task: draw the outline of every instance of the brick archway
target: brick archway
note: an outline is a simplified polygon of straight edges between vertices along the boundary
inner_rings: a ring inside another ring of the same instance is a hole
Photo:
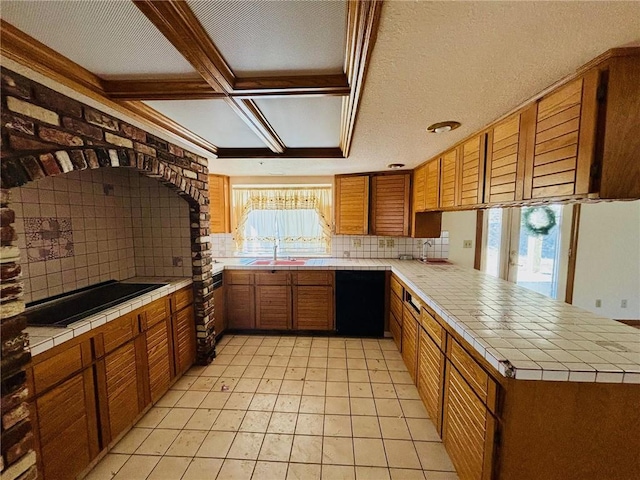
[[[2,283],[11,284],[20,289],[16,272],[20,269],[20,261],[12,258],[17,238],[12,225],[16,218],[11,206],[11,189],[44,178],[82,170],[106,168],[128,168],[155,179],[180,195],[189,204],[191,257],[197,332],[197,364],[208,364],[214,356],[213,299],[209,234],[208,160],[135,127],[8,70],[2,69],[2,151],[0,200],[3,256],[2,261]],[[31,447],[25,441],[30,431],[24,368],[29,359],[26,319],[22,315],[24,304],[17,294],[3,300],[0,312],[2,344],[2,415],[3,469],[20,466],[32,470],[31,462],[24,461]]]

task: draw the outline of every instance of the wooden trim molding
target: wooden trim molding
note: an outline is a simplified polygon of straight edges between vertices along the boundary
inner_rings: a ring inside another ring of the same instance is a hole
[[[235,80],[235,76],[228,65],[187,3],[183,1],[168,0],[164,1],[142,0],[133,0],[133,2],[141,11],[176,48],[181,55],[190,63],[214,91],[222,93],[231,91]]]
[[[580,221],[581,204],[577,203],[573,205],[573,211],[571,228],[569,252],[567,277],[565,297],[565,303],[572,304],[575,280],[575,274],[577,258],[578,241]]]
[[[310,148],[285,148],[282,153],[276,153],[267,148],[218,148],[217,155],[219,159],[276,158],[281,158],[285,159],[290,158],[344,158],[343,152],[337,147],[312,147]]]
[[[271,150],[275,153],[283,153],[286,147],[274,129],[260,110],[254,100],[250,99],[238,99],[228,98],[227,102],[236,113],[267,146]]]
[[[290,76],[236,78],[231,96],[238,97],[288,96],[295,95],[348,95],[351,90],[345,73],[336,75],[312,75]]]
[[[217,147],[184,127],[141,102],[120,102],[112,100],[104,90],[104,82],[97,76],[6,22],[0,19],[0,32],[2,39],[0,46],[1,55],[80,93],[114,110],[131,117],[148,125],[179,137],[188,142],[213,154],[217,154]]]
[[[162,79],[140,80],[102,80],[102,84],[107,95],[111,98],[121,100],[177,100],[200,99],[215,99],[219,98],[223,99],[227,97],[226,93],[215,92],[208,83],[201,78],[196,78],[192,79]]]
[[[477,210],[476,227],[475,244],[474,265],[474,269],[481,270],[482,260],[482,254],[484,222],[484,215],[485,211],[481,209]]]
[[[348,5],[347,24],[347,41],[345,63],[345,70],[351,89],[349,97],[344,99],[342,113],[340,146],[345,156],[348,157],[356,122],[358,109],[364,86],[368,67],[375,42],[383,3],[381,0],[350,0]]]

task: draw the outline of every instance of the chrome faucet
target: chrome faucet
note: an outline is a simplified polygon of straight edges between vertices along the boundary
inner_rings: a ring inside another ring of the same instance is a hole
[[[425,261],[427,258],[426,251],[425,251],[427,246],[432,247],[433,245],[433,243],[429,240],[427,240],[423,243],[422,248],[422,255],[421,260]]]
[[[276,262],[277,260],[277,254],[278,246],[276,242],[274,242],[273,253],[273,262]]]

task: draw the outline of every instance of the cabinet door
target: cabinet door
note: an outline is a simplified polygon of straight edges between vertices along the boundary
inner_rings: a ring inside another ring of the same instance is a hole
[[[52,390],[37,398],[36,403],[41,460],[45,480],[52,480],[74,478],[97,456],[99,450],[93,369],[91,368],[79,373]]]
[[[141,410],[140,399],[144,397],[139,384],[135,342],[128,342],[111,353],[104,358],[104,367],[106,382],[106,399],[109,431],[110,431],[109,441],[113,440],[122,432],[132,424]]]
[[[334,299],[332,286],[295,286],[293,294],[293,328],[297,330],[334,330]]]
[[[418,322],[411,313],[409,307],[405,307],[403,312],[402,331],[402,357],[412,378],[415,383],[416,377],[417,354],[418,332]]]
[[[418,391],[424,403],[429,416],[434,423],[439,434],[442,435],[442,412],[443,390],[445,358],[442,352],[424,330],[419,334],[418,363],[418,374],[417,383]]]
[[[407,172],[406,174],[384,175],[377,175],[372,177],[372,204],[371,233],[377,235],[402,236],[409,236],[410,192],[411,175]]]
[[[291,328],[291,287],[286,285],[261,285],[255,287],[256,305],[256,328],[263,329],[276,329],[283,330]]]
[[[483,203],[484,167],[484,154],[482,146],[484,135],[479,135],[472,138],[463,144],[461,148],[460,199],[460,205],[465,206],[479,204]]]
[[[254,291],[253,285],[226,285],[227,303],[227,319],[229,328],[236,329],[255,329]]]
[[[486,185],[485,201],[492,203],[511,202],[520,199],[521,191],[517,191],[517,187],[522,188],[522,184],[518,185],[517,178],[518,168],[523,169],[521,165],[523,154],[520,150],[521,144],[524,145],[524,141],[521,142],[520,128],[521,115],[519,113],[509,117],[498,124],[489,132],[489,142],[488,147]]]
[[[458,183],[457,179],[458,175],[458,155],[459,149],[457,148],[446,153],[442,156],[441,163],[440,201],[440,207],[444,208],[457,206],[457,197]]]
[[[193,306],[182,310],[173,316],[173,335],[174,351],[176,370],[176,374],[180,375],[190,368],[193,364],[195,360],[196,349],[195,326]]]
[[[229,177],[218,175],[209,175],[210,220],[210,233],[226,233],[230,232],[230,212],[229,189]]]
[[[458,371],[448,363],[445,384],[446,391],[445,395],[443,425],[443,442],[461,480],[486,480],[492,478],[492,466],[493,444],[495,428],[495,420]]]
[[[148,367],[149,384],[152,402],[156,402],[168,389],[173,375],[173,362],[171,361],[170,334],[170,324],[168,317],[161,322],[157,323],[145,332]]]
[[[426,165],[422,165],[414,170],[413,177],[413,212],[419,212],[425,210],[425,202],[426,180],[427,169]]]
[[[225,288],[224,286],[217,289],[213,291],[214,303],[214,322],[216,333],[217,335],[225,331],[227,327],[226,314]]]
[[[399,351],[402,351],[402,327],[401,323],[397,318],[393,312],[390,312],[390,316],[389,321],[390,332],[397,347]]]
[[[585,182],[584,191],[575,191],[577,167],[583,80],[578,79],[541,99],[537,104],[535,124],[535,145],[533,153],[533,162],[527,172],[525,183],[524,198],[540,198],[572,195],[576,193],[587,193],[588,182]]]
[[[341,234],[364,235],[368,234],[369,194],[369,175],[360,175],[358,176],[336,176],[335,180],[336,210],[336,234]]]
[[[440,172],[440,159],[436,159],[426,164],[425,189],[425,209],[437,209],[439,206],[439,192],[440,184],[439,186]]]

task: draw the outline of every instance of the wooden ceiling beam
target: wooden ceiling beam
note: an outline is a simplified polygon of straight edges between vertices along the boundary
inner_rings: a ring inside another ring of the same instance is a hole
[[[207,82],[200,78],[194,79],[159,79],[137,80],[101,80],[105,91],[112,99],[127,100],[189,100],[206,99],[227,98],[227,93],[215,92]]]
[[[277,154],[266,148],[218,148],[218,159],[250,159],[254,158],[275,159],[279,158],[282,159],[319,158],[345,158],[340,148],[336,147],[312,147],[308,148],[286,148],[282,153]]]
[[[377,34],[383,2],[379,0],[350,0],[348,5],[347,24],[347,42],[345,62],[345,70],[351,90],[349,97],[343,100],[340,146],[345,156],[348,157],[354,132],[358,110],[364,86],[367,71]]]
[[[249,99],[240,99],[228,98],[227,102],[236,113],[267,146],[271,151],[278,154],[283,153],[286,148],[283,142],[253,100]]]
[[[196,70],[215,92],[228,93],[232,90],[235,80],[234,74],[193,12],[185,1],[168,0],[164,1],[144,0],[133,0],[133,2],[142,12],[175,47],[178,51]]]
[[[236,78],[233,90],[231,96],[238,97],[286,96],[299,95],[348,95],[350,91],[348,80],[345,74],[331,74],[327,75],[276,76],[264,77],[254,77]]]
[[[89,71],[43,44],[6,22],[0,19],[0,34],[2,38],[0,45],[0,53],[3,57],[11,60],[51,79],[105,106],[137,120],[142,123],[180,137],[185,141],[213,154],[217,154],[217,146],[188,130],[181,125],[140,102],[120,102],[112,100],[107,94],[103,85],[104,81]]]

